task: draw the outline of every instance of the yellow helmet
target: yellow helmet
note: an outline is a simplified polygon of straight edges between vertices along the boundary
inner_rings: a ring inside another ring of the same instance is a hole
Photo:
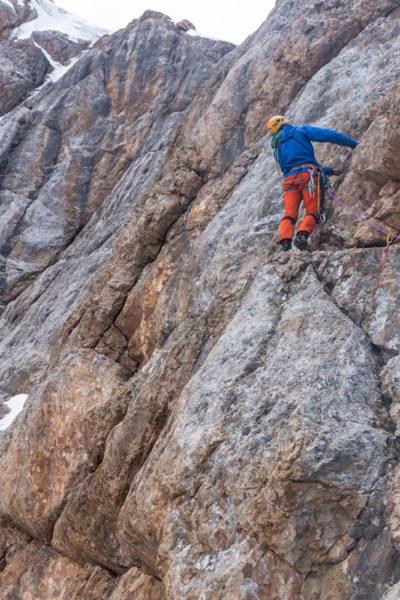
[[[283,125],[289,124],[289,121],[282,116],[278,115],[279,116],[274,116],[269,120],[267,124],[267,128],[271,136],[273,136],[280,130]]]

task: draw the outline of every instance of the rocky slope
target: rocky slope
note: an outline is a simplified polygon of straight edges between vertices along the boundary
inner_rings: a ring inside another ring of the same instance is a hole
[[[0,40],[7,40],[0,45],[0,117],[16,106],[41,85],[58,79],[67,71],[67,67],[101,36],[107,32],[94,27],[54,5],[53,0],[0,0]]]
[[[238,47],[197,37],[159,13],[148,12],[115,35],[103,37],[60,79],[10,108],[0,123],[1,312],[0,371],[3,402],[16,394],[29,393],[25,408],[0,439],[0,599],[193,600],[235,599],[318,600],[394,600],[400,580],[399,453],[400,397],[399,246],[393,245],[377,296],[378,304],[360,329],[358,322],[369,296],[382,256],[385,238],[331,201],[328,221],[313,238],[314,253],[280,253],[276,231],[283,211],[279,183],[264,126],[270,114],[285,112],[293,123],[334,127],[361,141],[356,151],[320,144],[316,153],[323,164],[344,165],[344,173],[335,184],[335,195],[391,233],[399,233],[400,155],[400,0],[303,1],[281,0],[261,28]],[[16,59],[8,39],[0,45],[0,51]]]

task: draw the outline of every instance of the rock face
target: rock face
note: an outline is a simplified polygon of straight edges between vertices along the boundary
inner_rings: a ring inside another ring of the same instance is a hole
[[[6,41],[0,45],[0,51],[1,68],[0,75],[0,116],[4,115],[17,105],[20,101],[26,97],[28,93],[41,84],[50,68],[50,64],[40,49],[30,40]]]
[[[2,41],[8,39],[12,30],[16,27],[27,21],[34,19],[37,15],[35,8],[31,5],[31,0],[0,0],[0,40]]]
[[[89,47],[102,34],[100,30],[85,30],[86,25],[53,4],[53,0],[0,0],[0,41],[9,40],[0,46],[0,118],[26,98],[28,94],[43,84],[46,75],[52,73],[51,79],[56,81],[65,70],[59,67],[69,65],[71,61]],[[61,27],[61,31],[48,30],[42,29],[52,23]],[[79,40],[79,32],[85,38]]]
[[[8,109],[0,124],[1,323],[0,364],[2,400],[19,393],[30,393],[22,413],[0,439],[0,600],[14,598],[97,600],[394,600],[400,578],[400,471],[398,454],[400,382],[400,255],[398,241],[392,245],[373,308],[360,329],[358,322],[368,304],[387,236],[357,220],[331,198],[327,223],[312,237],[313,253],[280,253],[276,231],[282,215],[281,188],[264,130],[269,115],[284,112],[293,123],[337,128],[360,141],[356,150],[318,144],[317,155],[323,165],[343,166],[344,174],[336,181],[333,194],[393,236],[400,233],[399,192],[400,21],[398,0],[334,2],[280,0],[261,28],[240,47],[188,34],[187,27],[151,10],[118,33],[103,38],[57,81]],[[51,54],[52,36],[46,33],[35,39]],[[14,60],[13,42],[5,41],[0,48]]]
[[[52,59],[64,66],[70,64],[72,58],[78,55],[90,45],[89,41],[82,40],[76,41],[71,40],[67,35],[56,31],[36,31],[32,33],[32,38],[41,48],[45,49]]]

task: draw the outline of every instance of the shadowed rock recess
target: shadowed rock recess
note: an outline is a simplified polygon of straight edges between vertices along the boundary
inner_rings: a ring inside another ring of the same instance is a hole
[[[50,31],[20,42],[12,39],[12,28],[32,18],[28,2],[0,0],[1,31],[0,56],[0,296],[0,402],[19,394],[30,395],[22,412],[0,436],[0,600],[398,600],[400,593],[400,247],[393,243],[377,295],[377,304],[360,329],[358,323],[370,295],[385,246],[385,237],[331,201],[328,221],[312,239],[313,253],[279,252],[277,230],[282,214],[281,188],[264,126],[270,115],[285,113],[292,123],[336,128],[360,141],[356,150],[316,143],[319,162],[345,169],[334,183],[334,194],[388,232],[400,233],[400,0],[279,0],[263,25],[239,47],[197,36],[160,13],[148,11],[123,30],[99,40],[58,81],[41,86],[51,66],[38,44],[65,61],[81,49]]]

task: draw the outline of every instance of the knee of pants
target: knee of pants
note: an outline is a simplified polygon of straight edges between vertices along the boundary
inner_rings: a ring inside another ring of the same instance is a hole
[[[284,215],[285,217],[289,216],[297,222],[298,215],[301,199],[301,194],[295,191],[291,192],[285,192],[284,197],[285,211]]]
[[[320,195],[320,192],[318,191],[318,187],[316,187],[313,194],[311,195],[308,189],[303,192],[304,202],[305,208],[307,213],[313,213],[317,214],[318,212],[318,203]]]

